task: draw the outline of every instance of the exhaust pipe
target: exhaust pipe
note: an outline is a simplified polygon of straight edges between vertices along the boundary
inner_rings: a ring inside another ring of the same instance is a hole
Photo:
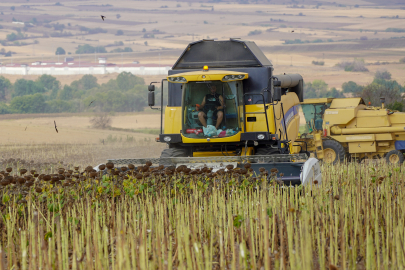
[[[298,97],[300,102],[303,102],[304,98],[303,79],[301,75],[297,74],[286,74],[282,75],[277,75],[273,77],[276,77],[281,84],[279,87],[284,88],[289,88],[290,93],[291,92],[295,92],[296,93]]]

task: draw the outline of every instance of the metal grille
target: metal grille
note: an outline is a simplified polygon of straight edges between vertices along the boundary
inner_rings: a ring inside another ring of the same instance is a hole
[[[183,157],[161,158],[134,159],[107,159],[107,161],[116,164],[129,165],[127,164],[142,165],[148,161],[152,161],[153,165],[166,164],[171,164],[198,163],[234,163],[232,162],[243,163],[249,162],[254,163],[264,163],[287,162],[295,162],[305,160],[308,158],[306,154],[302,153],[298,154],[284,154],[256,156],[230,156],[208,157]]]

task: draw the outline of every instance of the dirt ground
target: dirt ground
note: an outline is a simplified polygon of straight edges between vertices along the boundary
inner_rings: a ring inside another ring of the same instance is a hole
[[[81,115],[69,116],[68,114],[56,115],[35,115],[31,118],[23,117],[15,119],[9,119],[5,116],[0,119],[0,129],[1,133],[0,144],[0,162],[4,162],[11,158],[19,158],[28,162],[33,160],[36,167],[52,164],[78,165],[83,166],[94,165],[105,163],[107,159],[159,157],[162,150],[166,148],[166,144],[154,142],[156,135],[126,131],[103,130],[91,128],[90,119],[94,116],[88,115]],[[119,114],[112,116],[111,126],[115,128],[128,129],[159,129],[160,114],[133,113],[131,114]],[[55,129],[54,120],[57,124],[58,134]]]
[[[104,130],[91,128],[90,119],[95,116],[66,116],[50,115],[47,117],[43,117],[16,119],[6,119],[0,120],[0,128],[1,132],[0,145],[9,144],[79,144],[100,144],[103,140],[106,141],[108,136],[121,138],[125,141],[128,136],[138,141],[146,139],[154,141],[156,135],[124,131]],[[112,121],[110,125],[114,128],[129,129],[160,129],[160,114],[120,114],[122,115],[111,116]],[[58,134],[54,126],[54,121],[57,123]]]
[[[19,159],[28,164],[33,168],[38,169],[51,166],[80,166],[84,168],[88,166],[95,166],[106,162],[111,159],[134,158],[155,158],[159,157],[162,150],[166,148],[166,144],[153,142],[135,143],[114,143],[102,145],[103,144],[22,144],[16,144],[0,145],[0,167],[5,167],[10,163],[10,158]]]

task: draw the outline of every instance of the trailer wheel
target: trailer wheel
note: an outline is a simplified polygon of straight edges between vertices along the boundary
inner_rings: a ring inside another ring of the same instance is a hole
[[[324,140],[323,142],[324,156],[323,161],[326,163],[331,164],[335,164],[339,162],[342,163],[346,157],[346,153],[344,147],[338,142],[334,140]]]
[[[404,157],[403,153],[397,150],[390,150],[392,151],[388,152],[385,158],[386,158],[387,163],[395,165],[399,165],[403,163],[404,161]]]

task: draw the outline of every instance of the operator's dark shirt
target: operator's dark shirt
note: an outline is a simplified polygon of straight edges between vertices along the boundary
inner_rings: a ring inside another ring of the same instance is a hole
[[[212,110],[216,110],[216,106],[217,107],[221,106],[220,98],[220,95],[216,93],[212,94],[208,94],[205,96],[205,100],[204,111]]]

